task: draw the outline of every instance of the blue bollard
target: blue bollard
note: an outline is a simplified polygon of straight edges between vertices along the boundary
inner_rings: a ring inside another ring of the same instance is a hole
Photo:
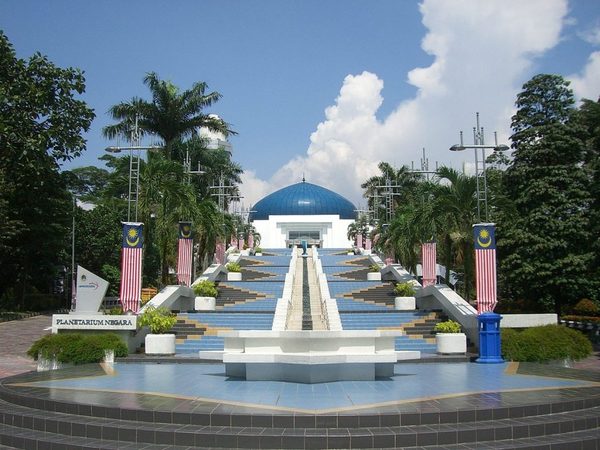
[[[502,316],[492,312],[486,312],[488,313],[483,313],[478,316],[479,336],[479,358],[475,361],[478,363],[503,363],[501,351],[500,323]]]

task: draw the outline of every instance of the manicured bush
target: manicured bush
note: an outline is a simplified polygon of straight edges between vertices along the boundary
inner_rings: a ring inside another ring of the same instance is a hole
[[[40,356],[45,359],[55,359],[60,362],[65,363],[81,364],[98,362],[102,361],[105,355],[105,350],[113,350],[116,357],[125,357],[128,353],[127,347],[120,337],[113,333],[95,334],[63,333],[58,334],[49,334],[35,341],[26,353],[36,361]]]
[[[380,266],[376,264],[372,264],[369,268],[370,272],[378,272],[382,269],[381,268]]]
[[[148,326],[152,334],[164,334],[171,330],[177,321],[176,316],[171,311],[164,307],[156,308],[152,305],[144,310],[144,312],[138,316],[138,323],[139,327]]]
[[[227,264],[226,267],[229,272],[241,272],[241,267],[239,263],[233,262],[231,262]]]
[[[589,299],[582,299],[574,306],[573,311],[576,315],[585,316],[597,316],[600,311],[598,307],[595,302]]]
[[[262,253],[262,248],[260,247],[255,247],[254,250],[255,253]]]
[[[397,296],[406,297],[411,297],[415,295],[415,289],[413,284],[411,283],[406,282],[396,283],[394,290],[394,292]]]
[[[568,359],[575,360],[583,359],[592,353],[592,345],[588,338],[578,331],[557,325],[548,325],[539,327],[534,327],[519,331],[512,329],[501,329],[502,353],[505,359],[515,361],[543,362]]]
[[[446,321],[437,323],[434,328],[434,331],[438,333],[461,333],[461,325],[457,322],[450,320]]]
[[[196,296],[205,297],[218,297],[218,291],[216,287],[214,282],[207,280],[203,280],[193,285],[193,289]]]

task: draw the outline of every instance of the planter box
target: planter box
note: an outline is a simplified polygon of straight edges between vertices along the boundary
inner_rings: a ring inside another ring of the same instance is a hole
[[[264,255],[260,252],[257,253],[255,253],[254,256],[259,256],[259,257]]]
[[[62,369],[67,367],[71,367],[74,365],[70,363],[63,363],[58,361],[54,358],[52,359],[48,359],[38,356],[36,372],[42,372]],[[114,362],[114,350],[105,350],[105,355],[103,361],[104,363],[113,364]]]
[[[227,275],[227,281],[242,281],[242,273],[240,272],[228,272]]]
[[[467,349],[466,340],[466,335],[463,333],[437,333],[436,336],[437,353],[444,354],[465,354]]]
[[[195,297],[194,306],[195,311],[211,311],[216,309],[216,297]]]
[[[367,280],[370,281],[381,281],[381,272],[368,272],[367,275]]]
[[[410,296],[412,297],[395,297],[395,310],[406,311],[410,310],[411,311],[416,309],[416,300],[414,296]]]
[[[170,355],[175,354],[175,334],[148,334],[145,338],[145,353],[155,355]]]

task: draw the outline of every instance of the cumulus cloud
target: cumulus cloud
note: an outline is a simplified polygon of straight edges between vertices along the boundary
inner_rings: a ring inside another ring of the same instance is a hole
[[[571,82],[571,86],[577,99],[586,98],[597,101],[600,94],[600,50],[592,53],[589,57],[586,65],[580,74],[575,74],[568,77]]]
[[[377,163],[383,159],[398,166],[420,161],[422,147],[427,149],[431,168],[435,161],[461,168],[463,161],[472,161],[472,153],[449,153],[448,148],[458,140],[458,130],[467,130],[465,142],[472,142],[469,131],[474,124],[474,113],[478,111],[487,130],[498,130],[501,141],[507,141],[515,96],[529,77],[536,58],[558,43],[568,10],[566,0],[500,0],[481,2],[466,0],[424,0],[420,7],[427,33],[422,40],[422,49],[435,58],[429,67],[415,68],[405,75],[407,82],[417,88],[415,96],[402,102],[384,120],[378,120],[376,114],[383,101],[381,94],[384,82],[375,73],[365,72],[346,76],[334,104],[325,109],[325,118],[311,135],[308,151],[290,160],[260,187],[271,191],[299,180],[305,172],[307,180],[335,190],[358,204],[365,203],[361,198],[360,183],[377,172]],[[246,196],[251,197],[249,190],[258,183],[254,180],[249,186],[241,186]],[[487,132],[488,142],[492,139],[491,133]]]

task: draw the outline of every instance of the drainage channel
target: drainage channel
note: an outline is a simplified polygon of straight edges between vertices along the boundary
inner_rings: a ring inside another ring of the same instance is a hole
[[[308,271],[307,258],[305,257],[301,259],[303,259],[303,271],[302,294],[302,306],[303,310],[302,321],[302,330],[312,330],[313,328],[311,312],[310,297],[308,275]]]

